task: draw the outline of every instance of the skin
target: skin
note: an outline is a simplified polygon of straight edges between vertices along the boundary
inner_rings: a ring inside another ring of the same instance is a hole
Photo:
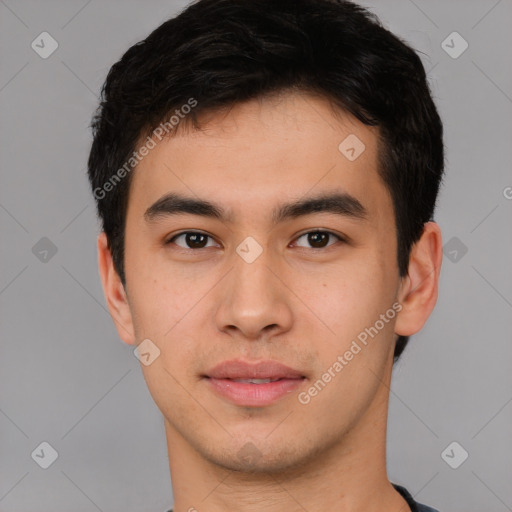
[[[421,329],[436,303],[442,255],[440,226],[430,221],[411,252],[408,277],[400,278],[398,271],[396,233],[391,196],[377,171],[377,129],[365,126],[347,114],[333,112],[326,100],[303,93],[289,93],[236,105],[228,112],[205,116],[201,131],[184,128],[157,145],[134,171],[127,214],[125,250],[126,290],[114,268],[104,233],[98,237],[99,268],[108,306],[122,340],[133,346],[148,338],[160,349],[160,356],[147,366],[140,364],[149,390],[164,418],[176,511],[285,511],[406,512],[410,508],[389,481],[386,471],[386,427],[394,345],[398,335],[412,335]],[[306,378],[299,389],[264,407],[240,407],[213,393],[201,376],[220,362],[237,358],[252,362],[273,359],[300,371]],[[280,204],[334,190],[345,192],[357,198],[368,211],[365,220],[320,211],[273,225],[271,211]],[[160,216],[149,223],[144,217],[146,210],[168,191],[217,202],[233,216],[229,222],[190,214]],[[350,346],[359,333],[376,322],[396,302],[403,308],[308,404],[299,403],[298,393],[309,389]],[[365,143],[365,150],[355,161],[349,161],[337,148],[350,133]],[[237,254],[236,247],[251,235],[264,250],[250,265]],[[190,248],[184,236],[164,245],[175,234],[188,230],[202,231],[210,236],[205,249]],[[346,237],[346,243],[331,235],[322,248],[314,248],[304,233],[322,229]],[[240,458],[237,454],[249,442],[258,452],[251,462]]]

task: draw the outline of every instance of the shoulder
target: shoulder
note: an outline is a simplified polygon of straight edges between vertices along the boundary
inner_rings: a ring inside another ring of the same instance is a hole
[[[417,512],[439,512],[439,511],[430,507],[429,506],[418,503],[417,506]]]
[[[408,490],[401,486],[396,484],[392,484],[395,489],[399,492],[408,504],[412,512],[439,512],[439,511],[429,506],[416,502],[412,496],[408,491]]]

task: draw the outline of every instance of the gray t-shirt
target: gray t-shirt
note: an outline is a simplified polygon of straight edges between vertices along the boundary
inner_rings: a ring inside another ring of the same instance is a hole
[[[426,505],[416,502],[408,491],[403,487],[396,484],[392,484],[397,491],[399,492],[409,505],[411,512],[438,512],[437,510],[430,507]],[[173,512],[172,509],[167,512]]]
[[[397,491],[401,494],[408,504],[412,512],[438,512],[437,510],[430,507],[426,505],[416,502],[408,491],[403,487],[396,484],[392,484]]]

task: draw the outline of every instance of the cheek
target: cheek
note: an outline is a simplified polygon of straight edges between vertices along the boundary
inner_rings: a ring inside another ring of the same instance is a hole
[[[353,341],[358,340],[367,341],[367,345],[360,343],[362,348],[370,347],[370,342],[378,347],[370,352],[379,357],[384,353],[393,337],[394,309],[385,318],[385,322],[379,319],[392,307],[394,298],[393,285],[386,267],[375,259],[372,261],[361,261],[360,265],[339,269],[320,281],[312,279],[302,285],[305,294],[308,306],[329,329],[322,328],[324,335],[320,350],[323,354],[321,359],[325,365],[350,348]],[[374,328],[377,321],[377,327],[377,335]]]
[[[192,282],[177,275],[173,279],[155,278],[145,279],[141,274],[136,296],[132,302],[132,309],[137,340],[148,338],[161,350],[158,361],[158,371],[151,366],[143,369],[156,387],[161,388],[163,381],[173,388],[180,387],[167,371],[181,382],[183,378],[194,379],[198,356],[211,341],[214,327],[211,308],[209,307],[208,298],[215,281],[205,279]]]
[[[160,352],[158,358],[148,366],[141,365],[148,387],[156,403],[161,407],[171,403],[178,403],[182,398],[183,390],[179,384],[193,377],[194,362],[197,358],[197,339],[198,322],[194,315],[194,306],[200,301],[201,292],[196,288],[194,292],[180,293],[180,283],[169,284],[153,278],[138,288],[136,298],[133,305],[135,330],[139,341],[148,338],[157,346]]]
[[[199,299],[195,297],[197,293],[189,291],[183,294],[179,281],[175,281],[172,285],[163,281],[153,278],[140,283],[136,296],[132,302],[132,311],[134,315],[135,330],[146,337],[153,339],[158,343],[165,343],[179,327],[187,313]]]

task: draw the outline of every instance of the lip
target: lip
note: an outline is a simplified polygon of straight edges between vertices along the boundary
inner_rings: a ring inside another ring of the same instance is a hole
[[[269,360],[256,363],[250,363],[239,360],[232,360],[223,362],[211,369],[204,378],[213,391],[237,405],[259,407],[269,405],[297,389],[307,378],[299,371],[277,362]],[[255,384],[235,381],[234,379],[273,379],[273,382]]]

